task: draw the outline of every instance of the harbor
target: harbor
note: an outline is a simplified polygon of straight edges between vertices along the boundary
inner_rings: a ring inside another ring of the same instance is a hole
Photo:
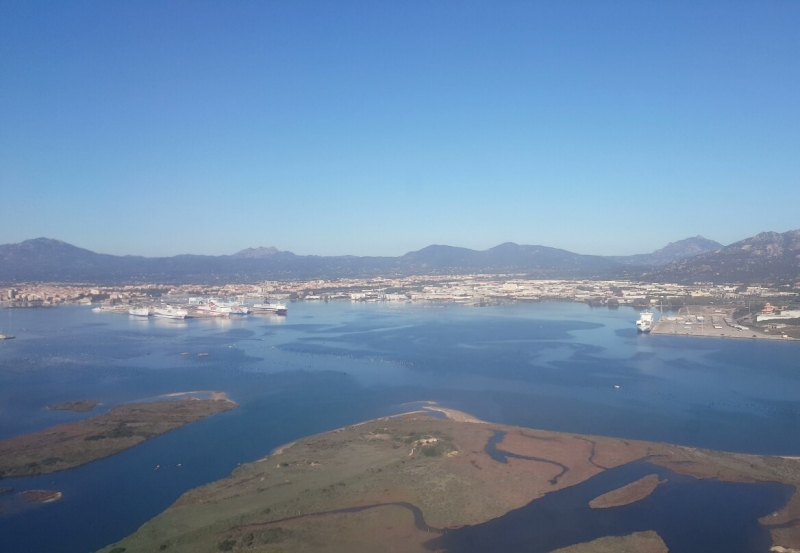
[[[788,327],[784,325],[767,325],[743,324],[734,316],[735,310],[731,308],[715,306],[688,306],[680,308],[676,314],[664,314],[653,323],[650,333],[654,335],[672,335],[748,339],[787,340],[796,340],[800,338],[797,328]]]
[[[171,319],[206,318],[211,318],[253,315],[273,315],[284,316],[288,314],[288,308],[283,303],[271,303],[267,300],[248,306],[242,299],[234,300],[222,300],[214,298],[206,299],[192,297],[183,302],[164,303],[143,305],[103,305],[93,308],[93,311],[115,313],[144,318],[153,317]]]

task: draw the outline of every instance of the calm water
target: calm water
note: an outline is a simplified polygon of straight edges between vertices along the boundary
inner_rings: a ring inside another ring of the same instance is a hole
[[[171,432],[115,456],[70,471],[34,478],[2,480],[0,487],[58,489],[65,493],[61,501],[0,517],[0,551],[86,552],[118,540],[167,507],[185,490],[227,476],[236,465],[262,457],[275,447],[303,436],[404,410],[406,402],[432,400],[492,421],[538,428],[662,441],[733,451],[800,455],[800,344],[637,335],[633,324],[637,314],[628,308],[613,311],[562,302],[485,308],[401,306],[339,303],[296,303],[286,318],[253,316],[229,320],[141,321],[122,315],[95,313],[84,307],[0,310],[0,330],[18,335],[16,340],[0,343],[0,439],[88,415],[44,410],[46,404],[84,398],[102,400],[101,411],[114,405],[187,390],[225,390],[241,407]]]
[[[782,507],[794,492],[794,487],[770,483],[750,484],[695,479],[643,461],[639,461],[608,470],[580,484],[551,493],[519,509],[485,523],[449,531],[427,545],[432,550],[444,549],[461,553],[480,553],[488,551],[501,551],[511,553],[543,553],[610,535],[622,535],[649,530],[655,530],[666,544],[670,553],[705,553],[717,551],[728,553],[768,553],[772,544],[768,530],[758,523],[758,519]],[[588,503],[598,496],[655,473],[663,481],[651,495],[633,504],[614,508],[592,509]]]

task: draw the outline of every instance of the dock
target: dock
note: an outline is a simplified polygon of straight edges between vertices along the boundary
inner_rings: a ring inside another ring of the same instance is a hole
[[[780,331],[772,332],[759,327],[750,327],[739,324],[733,317],[733,309],[728,307],[706,306],[687,306],[680,309],[676,315],[664,315],[654,323],[650,334],[659,335],[672,335],[747,339],[790,340],[797,339]]]

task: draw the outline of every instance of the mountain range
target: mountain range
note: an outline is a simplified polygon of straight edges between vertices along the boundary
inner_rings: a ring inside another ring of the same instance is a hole
[[[781,234],[769,232],[726,246],[699,236],[672,243],[652,253],[627,256],[605,256],[584,255],[546,246],[505,243],[483,251],[444,245],[434,245],[396,257],[342,256],[304,256],[272,247],[249,248],[231,255],[214,256],[196,255],[180,255],[169,257],[117,256],[96,253],[58,240],[38,238],[15,244],[0,245],[0,282],[9,283],[37,281],[48,282],[89,282],[103,284],[143,282],[183,283],[250,282],[267,279],[289,279],[438,274],[491,273],[522,273],[534,278],[620,278],[675,282],[713,281],[718,282],[748,282],[797,280],[800,276],[800,229]]]
[[[763,282],[800,281],[800,229],[783,233],[765,232],[716,250],[701,253],[671,262],[665,265],[643,273],[643,279],[670,282]]]

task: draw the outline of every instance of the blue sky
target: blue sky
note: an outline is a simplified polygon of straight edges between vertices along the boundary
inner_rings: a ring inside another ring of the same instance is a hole
[[[651,251],[672,241],[700,234],[727,244],[765,230],[785,231],[800,227],[800,2],[496,2],[287,1],[283,2],[48,2],[1,0],[0,5],[0,244],[46,235],[109,254],[232,253],[246,247],[273,245],[300,254],[397,255],[435,243],[484,249],[506,241],[553,246],[581,253],[626,254]]]

